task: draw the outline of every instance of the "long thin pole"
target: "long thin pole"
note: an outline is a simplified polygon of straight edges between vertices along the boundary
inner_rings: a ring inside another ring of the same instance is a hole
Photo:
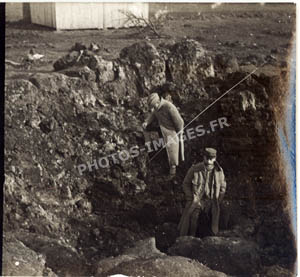
[[[236,87],[251,76],[253,74],[260,68],[266,63],[264,63],[259,67],[258,67],[252,71],[237,83],[229,89],[216,99],[203,110],[192,119],[182,130],[177,133],[176,134],[172,139],[176,138],[176,136],[183,132],[184,129],[186,128],[200,116],[216,103],[225,96]],[[170,143],[168,142],[149,160],[149,164],[166,146]]]

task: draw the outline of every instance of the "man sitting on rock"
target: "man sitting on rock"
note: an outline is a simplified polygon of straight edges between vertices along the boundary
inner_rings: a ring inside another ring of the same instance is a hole
[[[148,98],[148,104],[151,110],[153,108],[154,110],[143,125],[144,130],[156,117],[158,121],[166,146],[170,169],[170,175],[173,176],[176,174],[176,167],[179,163],[179,152],[180,140],[183,154],[183,140],[179,139],[183,130],[184,122],[176,107],[170,102],[164,99],[159,97],[158,93],[152,93]]]
[[[187,235],[196,236],[197,227],[198,223],[198,219],[200,212],[204,212],[210,219],[211,225],[209,228],[212,235],[218,234],[219,226],[220,204],[224,196],[226,189],[226,182],[223,170],[217,162],[216,157],[217,151],[212,148],[205,148],[204,157],[204,161],[193,166],[189,170],[183,182],[183,188],[187,202],[178,227],[180,236],[185,236]]]

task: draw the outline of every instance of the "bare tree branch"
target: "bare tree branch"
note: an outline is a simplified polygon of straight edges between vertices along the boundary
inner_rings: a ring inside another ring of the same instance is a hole
[[[153,20],[147,19],[143,16],[138,16],[136,15],[132,12],[121,10],[119,12],[126,16],[127,20],[124,24],[129,23],[133,26],[136,27],[143,27],[142,30],[138,29],[140,33],[144,32],[147,28],[148,29],[158,37],[160,38],[162,37],[158,30],[161,25],[162,27],[162,21],[166,18],[160,15],[164,15],[166,13],[161,13],[157,18]]]

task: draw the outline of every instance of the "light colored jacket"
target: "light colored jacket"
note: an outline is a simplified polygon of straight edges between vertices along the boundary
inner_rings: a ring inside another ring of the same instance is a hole
[[[152,121],[156,117],[160,125],[170,130],[175,130],[177,133],[183,129],[184,123],[184,122],[176,107],[170,102],[162,98],[161,101],[161,105],[159,109],[152,112],[146,121],[148,126]]]
[[[205,180],[204,177],[205,167],[203,162],[201,162],[192,166],[188,171],[183,182],[183,190],[185,194],[186,200],[189,201],[193,200],[195,194],[201,199],[204,193]],[[223,170],[218,163],[215,163],[215,166],[213,174],[213,185],[215,190],[215,194],[214,194],[216,199],[220,199],[222,200],[226,191],[226,183],[224,174]],[[193,178],[198,178],[197,184],[193,184]],[[196,174],[197,177],[195,177],[195,172]]]
[[[195,206],[202,206],[203,198],[205,191],[205,180],[204,176],[205,172],[205,166],[203,162],[195,165],[191,167],[186,176],[183,184],[183,188],[187,201],[192,201],[191,209]],[[223,170],[216,161],[213,171],[212,180],[212,187],[214,192],[211,200],[212,204],[211,208],[212,212],[211,229],[214,234],[217,234],[219,229],[220,203],[222,200],[226,191],[226,183],[224,174]],[[197,204],[199,205],[193,205],[193,203]]]

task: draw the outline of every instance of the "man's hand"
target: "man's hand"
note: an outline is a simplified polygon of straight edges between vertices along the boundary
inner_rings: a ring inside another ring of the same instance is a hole
[[[196,208],[200,208],[201,206],[200,200],[198,196],[194,195],[193,198],[193,199],[190,205],[189,209],[189,213],[192,213]]]
[[[146,129],[147,127],[147,123],[145,121],[142,125],[143,129]]]
[[[221,203],[222,202],[224,197],[224,193],[221,194],[220,192],[219,199],[219,203]]]

